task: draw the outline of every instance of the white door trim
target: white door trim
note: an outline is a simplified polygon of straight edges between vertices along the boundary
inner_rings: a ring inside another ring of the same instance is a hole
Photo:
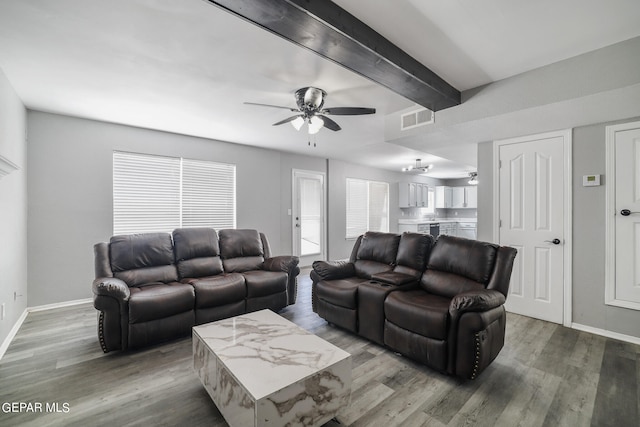
[[[296,220],[295,221],[297,207],[296,206],[296,175],[320,175],[323,177],[322,200],[323,218],[322,225],[321,240],[322,252],[321,256],[322,260],[326,260],[328,251],[327,244],[327,213],[327,177],[325,172],[309,170],[296,169],[292,169],[291,180],[291,189],[292,193],[291,202],[292,211],[291,220],[292,244],[292,249],[295,253],[298,243],[296,237],[296,232],[295,228]]]
[[[499,189],[499,149],[501,145],[514,144],[533,140],[562,137],[563,141],[565,162],[564,167],[565,184],[564,191],[564,236],[563,252],[564,262],[563,295],[563,326],[571,327],[572,323],[572,248],[573,241],[572,234],[572,128],[558,131],[494,141],[493,148],[493,242],[499,242],[500,224],[499,214],[500,210]]]
[[[636,121],[622,124],[606,126],[606,164],[605,175],[607,182],[605,188],[606,199],[605,230],[606,253],[605,264],[605,305],[616,306],[636,310],[640,310],[640,304],[629,301],[625,301],[616,299],[615,285],[616,279],[616,248],[615,229],[616,203],[615,195],[616,191],[615,168],[615,140],[617,132],[640,128],[640,122]]]

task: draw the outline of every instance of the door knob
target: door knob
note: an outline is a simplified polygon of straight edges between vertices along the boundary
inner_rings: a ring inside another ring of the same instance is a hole
[[[632,214],[636,214],[640,212],[633,212],[628,209],[622,209],[620,212],[620,214],[624,216],[628,216]]]
[[[557,238],[552,239],[554,240],[545,240],[545,242],[555,244],[553,245],[557,245],[561,243],[561,240]]]

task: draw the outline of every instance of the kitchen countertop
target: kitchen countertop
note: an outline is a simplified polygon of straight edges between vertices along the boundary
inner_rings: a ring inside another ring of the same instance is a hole
[[[432,220],[420,219],[399,219],[397,224],[404,224],[408,225],[417,224],[430,224],[434,223],[457,222],[477,222],[477,218],[445,218],[437,219]]]

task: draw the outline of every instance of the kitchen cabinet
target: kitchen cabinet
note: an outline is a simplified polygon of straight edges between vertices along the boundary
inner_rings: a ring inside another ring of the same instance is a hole
[[[435,198],[436,202],[435,205],[436,208],[450,208],[452,201],[452,188],[445,186],[436,186],[436,191]]]
[[[440,229],[439,234],[442,235],[457,236],[457,223],[455,222],[441,222],[440,225]]]
[[[467,207],[465,205],[465,187],[452,187],[452,198],[451,205],[450,207],[455,209]]]
[[[438,186],[436,189],[436,208],[451,208],[455,209],[466,208],[477,208],[477,187],[473,186],[452,187],[442,186]]]
[[[428,207],[428,186],[427,184],[411,182],[399,182],[399,208],[422,207]]]
[[[400,224],[399,223],[398,228],[399,233],[409,232],[416,233],[418,232],[418,224]]]
[[[477,208],[477,186],[467,186],[469,187],[465,187],[466,195],[466,202],[467,208]]]
[[[457,225],[457,236],[470,239],[477,239],[477,226],[475,222],[459,222]]]

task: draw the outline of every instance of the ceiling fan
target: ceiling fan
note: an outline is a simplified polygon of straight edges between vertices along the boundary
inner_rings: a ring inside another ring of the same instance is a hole
[[[313,87],[305,87],[295,91],[295,97],[297,108],[286,107],[266,104],[247,102],[245,104],[285,109],[299,113],[273,124],[275,126],[287,123],[291,123],[297,130],[301,129],[304,123],[308,123],[309,133],[314,134],[318,132],[323,126],[333,131],[338,131],[342,128],[334,121],[325,115],[358,115],[375,114],[375,108],[352,107],[345,107],[323,108],[327,94],[324,90]]]

